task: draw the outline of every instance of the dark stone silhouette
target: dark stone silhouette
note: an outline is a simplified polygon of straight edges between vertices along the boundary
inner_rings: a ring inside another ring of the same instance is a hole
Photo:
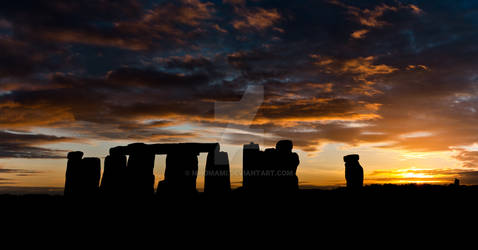
[[[280,168],[277,150],[274,148],[268,148],[263,151],[261,161],[262,171],[260,172],[259,187],[259,191],[266,191],[271,192],[279,190],[280,184],[281,176],[279,176],[279,168]]]
[[[193,195],[197,193],[196,185],[196,181],[198,168],[198,164],[197,153],[193,152],[173,152],[167,154],[166,161],[166,166],[164,178],[165,178],[158,186],[157,192],[160,194],[166,194]]]
[[[363,169],[359,162],[359,155],[355,154],[350,155],[344,156],[345,168],[345,175],[347,186],[348,189],[353,190],[360,190],[363,186],[363,182],[364,178]]]
[[[263,170],[261,169],[262,159],[262,152],[261,152],[258,144],[251,143],[243,145],[243,188],[247,190],[253,190],[258,188],[260,184],[260,179],[259,172]]]
[[[154,191],[154,163],[156,154],[167,154],[164,180],[158,182],[157,191],[158,195],[175,196],[193,196],[197,194],[196,184],[198,171],[198,154],[204,152],[208,153],[206,164],[204,190],[205,194],[226,194],[231,191],[230,174],[228,154],[220,151],[219,143],[193,143],[159,144],[148,145],[143,143],[134,143],[129,145],[110,148],[110,154],[105,159],[105,168],[100,189],[102,194],[106,197],[153,197]],[[297,191],[298,187],[297,168],[300,162],[297,154],[293,152],[293,143],[289,140],[282,140],[277,143],[275,148],[268,148],[261,152],[258,144],[251,143],[244,145],[243,160],[243,190],[255,192],[277,192],[282,193]],[[77,193],[92,196],[98,192],[99,177],[101,170],[98,158],[82,158],[82,152],[71,152],[68,156],[67,172],[65,184],[65,194]],[[346,164],[347,186],[351,188],[361,187],[363,183],[363,171],[358,162],[358,154],[344,157]]]
[[[90,158],[83,158],[81,161],[81,166],[78,168],[76,168],[74,173],[76,177],[75,176],[74,188],[75,188],[74,192],[75,196],[79,196],[87,198],[93,198],[98,195],[99,188],[99,184],[101,172],[101,164],[99,158],[88,157]]]
[[[208,160],[206,165],[205,182],[205,192],[212,194],[219,193],[230,190],[230,183],[229,166],[227,154],[219,151],[220,147],[218,143],[180,143],[178,144],[159,144],[151,145],[156,153],[167,154],[166,160],[165,179],[158,183],[157,194],[161,196],[193,196],[197,194],[196,183],[198,168],[198,161],[197,157],[200,152],[208,152]],[[208,173],[216,169],[220,170],[227,174],[219,178],[210,178]],[[214,165],[214,157],[218,160],[216,165]]]
[[[105,158],[104,163],[104,169],[100,189],[101,193],[105,196],[112,197],[118,197],[122,195],[126,192],[125,188],[126,178],[126,156],[113,152],[110,149],[110,155]]]
[[[205,171],[205,179],[204,192],[208,194],[225,194],[231,191],[230,178],[230,171],[228,155],[226,152],[220,152],[217,150],[208,153]]]
[[[155,178],[153,172],[154,167],[155,155],[151,148],[147,145],[143,143],[134,143],[127,146],[129,152],[129,156],[126,169],[126,174],[128,178],[127,183],[127,192],[129,196],[141,197],[146,196],[152,196],[154,193],[154,180]]]
[[[65,180],[64,196],[69,196],[74,195],[74,192],[78,189],[76,186],[79,181],[76,173],[81,166],[81,161],[83,156],[83,152],[79,151],[75,151],[73,152],[69,152],[67,155],[68,160],[67,162],[67,166]]]
[[[252,143],[244,145],[243,158],[243,186],[245,190],[256,192],[258,191],[277,192],[290,192],[298,190],[298,179],[296,175],[296,171],[299,164],[299,158],[297,154],[292,152],[293,145],[291,140],[281,140],[276,144],[276,148],[268,148],[260,152],[259,145]]]
[[[460,180],[456,178],[455,178],[454,182],[454,186],[459,187],[460,185]]]
[[[278,165],[278,169],[282,172],[278,177],[280,181],[279,189],[283,189],[289,191],[298,190],[298,178],[296,174],[297,168],[300,163],[299,158],[297,154],[292,152],[293,146],[292,141],[288,140],[280,140],[276,145],[277,156],[276,157]]]

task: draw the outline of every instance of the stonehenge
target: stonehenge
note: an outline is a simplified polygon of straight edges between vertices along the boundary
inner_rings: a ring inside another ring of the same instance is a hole
[[[150,197],[154,195],[155,191],[154,185],[155,177],[153,173],[156,154],[166,154],[166,166],[164,180],[159,181],[156,193],[164,195],[192,195],[197,194],[196,183],[198,168],[198,161],[197,156],[201,153],[208,153],[205,177],[205,193],[212,194],[222,194],[230,191],[230,176],[228,156],[226,152],[221,152],[219,143],[198,143],[154,144],[135,143],[125,146],[112,147],[104,161],[104,170],[100,186],[100,158],[82,158],[84,153],[77,151],[68,153],[68,158],[64,191],[66,196],[83,195],[95,196],[99,194],[105,197]]]
[[[156,194],[165,197],[189,197],[197,194],[196,182],[198,175],[198,154],[207,153],[204,177],[204,194],[214,196],[231,193],[230,168],[228,153],[220,151],[220,143],[170,143],[154,144],[134,143],[126,146],[119,146],[111,148],[104,160],[104,171],[100,182],[101,167],[99,158],[83,157],[83,153],[78,151],[68,153],[65,186],[65,196],[79,196],[94,197],[98,195],[102,197],[117,198],[128,197],[133,198],[152,197]],[[258,144],[251,143],[243,145],[243,189],[247,191],[260,192],[273,192],[286,193],[298,190],[298,179],[296,173],[297,168],[300,162],[297,153],[293,152],[293,143],[289,140],[280,140],[274,148],[268,148],[261,152]],[[164,179],[159,181],[155,190],[155,179],[154,170],[155,158],[156,154],[166,154],[166,159]]]

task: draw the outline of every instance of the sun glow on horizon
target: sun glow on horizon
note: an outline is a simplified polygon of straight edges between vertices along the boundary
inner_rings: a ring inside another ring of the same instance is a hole
[[[461,169],[451,169],[439,170],[435,169],[419,168],[412,167],[410,168],[399,169],[383,170],[378,170],[371,173],[369,178],[365,181],[369,184],[384,184],[388,183],[393,184],[403,184],[407,183],[418,184],[425,184],[429,183],[434,184],[440,184],[453,183],[454,179],[459,177]]]

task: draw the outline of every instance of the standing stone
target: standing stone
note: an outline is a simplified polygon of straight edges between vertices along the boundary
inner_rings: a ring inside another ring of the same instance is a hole
[[[165,179],[158,184],[157,193],[160,195],[169,195],[174,194],[182,196],[183,195],[193,195],[197,194],[196,183],[197,174],[198,168],[198,161],[197,157],[198,153],[194,152],[184,151],[186,152],[177,151],[175,152],[171,152],[167,154],[166,160]]]
[[[139,197],[146,197],[154,195],[154,176],[153,171],[154,167],[155,155],[152,151],[148,145],[141,143],[136,143],[128,145],[128,149],[130,153],[126,170],[128,188],[127,192],[130,196]]]
[[[244,144],[243,149],[243,188],[248,190],[253,189],[259,184],[260,177],[258,176],[261,168],[260,166],[261,162],[261,152],[258,144],[252,142],[249,144]]]
[[[227,193],[231,191],[230,176],[230,172],[228,154],[225,152],[213,151],[208,153],[207,158],[205,172],[205,177],[204,192],[208,194],[223,194]]]
[[[75,181],[75,188],[78,189],[74,191],[80,196],[89,198],[94,197],[98,194],[99,188],[99,184],[101,172],[101,164],[99,158],[88,157],[90,158],[83,158],[81,161],[81,167],[77,169],[76,173],[78,178]]]
[[[67,155],[67,159],[68,157],[66,172],[65,181],[64,194],[65,196],[69,196],[74,195],[74,194],[77,176],[77,169],[81,167],[81,161],[83,156],[83,152],[79,151],[75,151],[73,152],[69,152]]]
[[[111,154],[105,158],[104,165],[104,170],[100,188],[101,192],[104,196],[111,197],[117,197],[123,195],[125,191],[124,188],[125,177],[126,165],[126,155],[115,154],[111,155]]]
[[[278,151],[274,148],[266,148],[263,153],[262,162],[261,166],[263,171],[261,171],[259,183],[259,190],[264,191],[271,192],[275,192],[280,186],[280,178],[278,169],[279,163]]]
[[[275,148],[268,148],[261,152],[258,144],[251,143],[244,145],[243,156],[243,187],[247,190],[251,190],[254,192],[282,193],[287,192],[292,192],[298,190],[298,179],[296,173],[297,168],[300,162],[297,154],[292,152],[293,144],[291,140],[282,140],[277,143]]]
[[[276,143],[276,147],[277,157],[276,161],[278,165],[277,169],[278,171],[277,175],[278,183],[278,189],[288,192],[292,192],[298,190],[298,179],[296,174],[297,168],[300,163],[299,158],[297,154],[292,152],[293,146],[292,141],[288,140],[282,140]]]
[[[345,168],[345,176],[347,184],[347,189],[352,190],[358,190],[362,188],[363,186],[363,180],[364,178],[363,169],[359,162],[359,155],[355,154],[350,155],[344,156]]]
[[[454,186],[459,187],[460,185],[460,180],[456,178],[455,178],[454,182]]]

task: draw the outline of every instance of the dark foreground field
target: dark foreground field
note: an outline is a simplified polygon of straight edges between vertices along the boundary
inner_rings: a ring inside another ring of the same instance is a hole
[[[197,197],[188,199],[173,198],[135,199],[108,199],[104,198],[80,200],[69,200],[59,195],[0,195],[0,203],[4,228],[10,228],[11,232],[35,234],[48,232],[46,228],[54,228],[70,236],[72,229],[79,230],[91,237],[106,238],[106,232],[113,232],[117,235],[115,240],[130,239],[134,235],[151,239],[163,239],[164,233],[172,234],[183,238],[187,242],[187,237],[196,236],[217,238],[219,234],[239,241],[257,239],[265,242],[273,238],[263,238],[272,234],[276,243],[289,239],[305,237],[310,240],[327,240],[328,236],[359,235],[365,240],[378,234],[382,234],[395,237],[420,237],[424,233],[456,232],[469,231],[469,226],[475,225],[477,210],[478,186],[384,185],[367,186],[360,192],[350,192],[343,188],[331,190],[300,190],[296,195],[252,195],[236,190],[226,197],[211,197],[200,193]],[[6,220],[14,220],[13,224],[5,225]],[[246,235],[247,239],[237,238]],[[208,239],[203,238],[203,244]]]
[[[405,213],[427,209],[439,210],[444,209],[465,209],[473,207],[478,199],[478,186],[428,185],[386,185],[367,185],[360,191],[350,191],[345,188],[339,188],[330,190],[312,189],[303,189],[293,194],[272,194],[268,193],[254,194],[244,192],[240,189],[233,190],[229,195],[211,196],[201,193],[194,197],[154,197],[150,199],[122,198],[122,197],[114,199],[103,197],[77,199],[67,198],[60,195],[33,194],[27,195],[12,195],[6,194],[0,195],[0,204],[3,209],[10,209],[29,207],[38,210],[44,209],[53,210],[83,209],[93,208],[104,214],[119,212],[127,209],[158,210],[176,209],[180,212],[184,209],[195,210],[202,210],[209,214],[229,212],[250,213],[268,213],[292,211],[301,211],[305,213],[322,212],[337,213],[341,212],[350,213],[354,211],[372,211],[383,212],[400,210]]]

